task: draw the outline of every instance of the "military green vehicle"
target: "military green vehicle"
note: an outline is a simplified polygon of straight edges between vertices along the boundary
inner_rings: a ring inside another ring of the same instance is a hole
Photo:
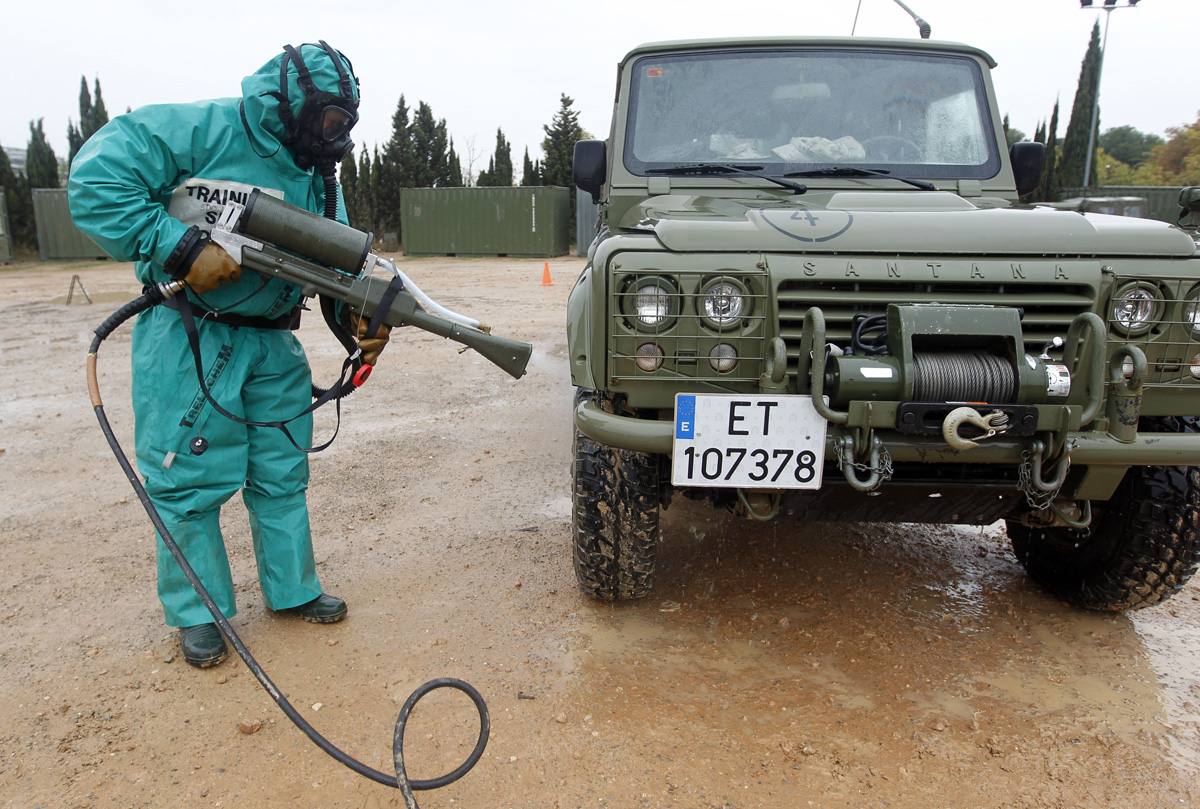
[[[634,599],[649,593],[662,534],[659,514],[677,497],[703,499],[754,520],[786,520],[801,532],[809,521],[886,521],[986,525],[1004,519],[1016,556],[1035,580],[1075,605],[1115,611],[1155,604],[1178,590],[1196,570],[1200,545],[1200,261],[1195,232],[1166,223],[1021,205],[1041,176],[1041,144],[1006,145],[986,53],[968,45],[921,40],[769,38],[678,42],[640,46],[620,61],[611,135],[575,148],[575,183],[600,203],[600,228],[568,304],[569,363],[574,386],[573,562],[581,587],[598,600]]]

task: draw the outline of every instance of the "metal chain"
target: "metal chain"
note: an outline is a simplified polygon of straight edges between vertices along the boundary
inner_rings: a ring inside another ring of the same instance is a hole
[[[1018,468],[1018,488],[1024,495],[1027,505],[1034,511],[1043,512],[1049,509],[1058,496],[1061,486],[1051,491],[1042,491],[1033,486],[1032,459],[1032,452],[1026,449],[1021,455],[1022,461]]]
[[[879,461],[877,466],[857,462],[853,460],[853,450],[851,444],[843,444],[840,453],[841,465],[844,469],[848,467],[860,472],[879,475],[881,484],[890,480],[893,473],[893,465],[891,456],[885,445],[879,444]]]

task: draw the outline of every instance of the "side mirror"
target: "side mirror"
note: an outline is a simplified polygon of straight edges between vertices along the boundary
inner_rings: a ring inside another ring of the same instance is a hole
[[[577,189],[590,193],[593,202],[599,203],[602,188],[607,174],[606,142],[599,140],[581,140],[575,144],[573,156],[573,181]]]
[[[1178,201],[1181,211],[1181,217],[1194,213],[1200,213],[1200,186],[1188,186],[1181,188]]]
[[[1023,196],[1035,190],[1040,180],[1045,158],[1045,146],[1039,142],[1024,142],[1013,143],[1010,149],[1010,159],[1014,176],[1016,188],[1019,195]]]

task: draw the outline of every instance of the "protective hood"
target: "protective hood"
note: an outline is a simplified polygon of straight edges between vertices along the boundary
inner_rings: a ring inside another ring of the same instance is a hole
[[[257,152],[263,157],[287,151],[283,143],[288,137],[279,114],[280,64],[286,53],[282,51],[242,81],[242,106],[245,120]],[[340,92],[338,70],[325,50],[315,44],[305,44],[297,47],[310,73],[317,90],[335,94]],[[293,60],[288,61],[288,97],[293,115],[299,118],[306,97],[299,84],[299,72]],[[341,56],[342,70],[352,72],[350,62]],[[357,83],[351,81],[351,91],[355,100],[359,98]]]

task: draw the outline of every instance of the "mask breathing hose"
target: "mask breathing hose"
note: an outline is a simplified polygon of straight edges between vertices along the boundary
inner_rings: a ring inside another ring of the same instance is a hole
[[[150,287],[144,294],[120,307],[97,327],[87,356],[86,371],[90,399],[102,431],[121,468],[166,547],[212,616],[221,634],[243,660],[249,670],[280,709],[315,745],[347,768],[380,784],[399,789],[404,798],[406,809],[419,809],[413,790],[429,790],[444,787],[456,781],[472,769],[482,756],[488,741],[490,730],[489,711],[481,694],[470,684],[455,678],[440,678],[424,683],[410,695],[401,708],[394,727],[393,740],[394,775],[372,768],[340,749],[320,733],[299,713],[256,660],[214,601],[176,543],[117,439],[105,412],[98,385],[97,356],[101,343],[124,322],[183,291],[185,286],[179,280]],[[462,764],[447,774],[431,779],[410,779],[406,771],[403,748],[406,723],[419,700],[432,691],[443,688],[458,690],[467,695],[475,706],[480,720],[479,736],[474,748]],[[336,192],[325,200],[332,198],[336,209]]]

